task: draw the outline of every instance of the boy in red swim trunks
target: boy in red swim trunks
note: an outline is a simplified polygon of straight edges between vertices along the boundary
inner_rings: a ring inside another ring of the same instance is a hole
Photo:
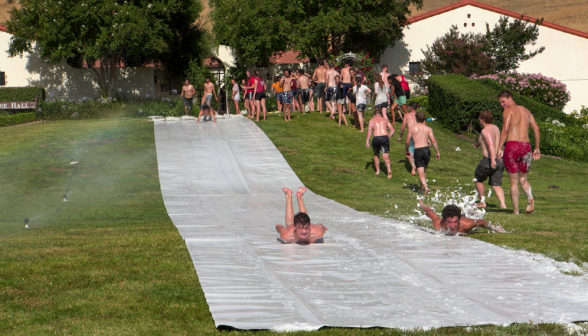
[[[531,186],[528,180],[528,174],[532,160],[538,160],[540,157],[540,133],[539,128],[533,116],[527,108],[518,105],[514,102],[512,93],[508,91],[503,91],[498,96],[500,103],[504,110],[503,115],[503,126],[500,138],[499,148],[505,145],[503,161],[511,182],[511,197],[513,205],[513,212],[518,215],[519,211],[518,203],[519,195],[518,184],[520,184],[528,199],[528,204],[525,212],[529,214],[534,211],[534,201]],[[532,153],[529,138],[529,127],[534,131],[535,145],[535,149]]]

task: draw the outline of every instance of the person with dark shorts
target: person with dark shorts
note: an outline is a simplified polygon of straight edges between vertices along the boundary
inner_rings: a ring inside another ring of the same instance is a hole
[[[344,83],[343,84],[340,80],[340,76],[338,74],[336,77],[335,75],[335,79],[337,90],[336,99],[338,115],[338,125],[341,126],[341,119],[343,119],[345,123],[346,126],[348,126],[347,120],[344,114],[343,108],[344,108],[346,101],[346,93]]]
[[[380,171],[379,162],[379,156],[381,152],[384,159],[388,174],[388,179],[392,178],[389,154],[389,139],[395,132],[387,118],[383,117],[381,109],[376,109],[374,118],[370,119],[366,141],[366,147],[369,148],[369,140],[373,131],[374,136],[372,140],[372,145],[374,156],[374,167],[376,171],[376,175],[379,175]]]
[[[318,68],[315,69],[312,77],[312,81],[316,83],[315,90],[315,96],[317,97],[317,101],[319,113],[322,113],[323,105],[323,99],[325,95],[326,81],[326,76],[327,70],[324,65],[326,64],[327,60],[320,60],[319,63]]]
[[[191,112],[193,105],[193,96],[196,92],[194,88],[190,83],[188,79],[185,80],[185,85],[183,86],[182,91],[180,97],[183,97],[184,101],[185,113],[187,116],[189,113],[190,110]]]
[[[526,214],[532,213],[535,209],[531,186],[528,180],[528,174],[532,160],[538,160],[540,157],[540,131],[533,115],[529,110],[522,106],[518,105],[514,102],[512,93],[508,91],[502,91],[498,96],[499,101],[504,110],[503,113],[503,127],[500,138],[499,149],[505,145],[503,161],[511,182],[511,196],[514,214],[519,214],[519,191],[518,187],[519,183],[527,196],[527,203]],[[535,149],[532,151],[529,139],[529,127],[534,131]]]
[[[278,108],[277,112],[281,112],[282,110],[283,90],[280,86],[280,76],[276,76],[275,78],[274,76],[274,82],[272,85],[272,91],[274,92],[277,103],[277,108]]]
[[[421,192],[426,195],[430,190],[427,185],[426,172],[431,156],[431,152],[429,148],[429,138],[437,152],[436,155],[436,159],[440,160],[440,155],[437,143],[433,133],[433,130],[424,123],[426,119],[425,113],[421,111],[416,113],[415,117],[417,124],[408,128],[407,138],[405,144],[406,157],[410,159],[410,153],[409,148],[411,139],[413,140],[415,149],[414,152],[414,161],[421,185]]]
[[[498,127],[492,124],[493,120],[493,114],[489,111],[482,111],[479,117],[479,122],[483,128],[480,134],[479,140],[471,145],[476,148],[481,147],[483,158],[479,163],[475,171],[476,188],[481,199],[480,203],[475,204],[479,208],[486,208],[484,181],[489,180],[489,185],[494,189],[500,204],[500,208],[506,209],[504,192],[501,186],[504,169],[504,165],[499,156],[499,150],[497,145],[500,140],[500,131]]]
[[[366,109],[367,103],[367,95],[372,91],[368,87],[362,84],[362,80],[361,76],[355,76],[355,85],[352,90],[354,98],[353,101],[355,104],[359,122],[360,127],[360,131],[363,132],[364,128],[364,118],[363,114]]]

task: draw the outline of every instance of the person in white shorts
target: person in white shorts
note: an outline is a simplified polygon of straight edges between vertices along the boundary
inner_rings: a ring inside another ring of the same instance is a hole
[[[363,113],[366,109],[367,103],[367,99],[366,95],[372,91],[366,86],[362,84],[362,80],[361,76],[356,76],[356,84],[353,88],[353,92],[355,99],[356,108],[360,125],[360,131],[363,132],[364,130],[364,118]]]
[[[235,107],[236,114],[241,114],[239,107],[240,95],[239,90],[240,92],[240,90],[239,86],[234,78],[230,80],[232,81],[231,82],[233,87],[232,101],[233,100]]]

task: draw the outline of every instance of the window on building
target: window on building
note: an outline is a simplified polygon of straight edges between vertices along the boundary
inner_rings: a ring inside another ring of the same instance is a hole
[[[471,14],[469,14],[468,13],[467,18],[471,18]]]
[[[472,23],[472,27],[475,27],[475,23]]]
[[[464,23],[464,27],[467,27],[467,23]]]
[[[409,73],[410,75],[417,74],[421,73],[421,62],[409,62]]]
[[[6,79],[5,72],[0,72],[0,86],[5,86],[6,84]]]

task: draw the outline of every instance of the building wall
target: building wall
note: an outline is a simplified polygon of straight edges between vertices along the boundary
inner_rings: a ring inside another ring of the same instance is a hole
[[[545,51],[532,59],[522,63],[517,71],[528,73],[539,73],[560,80],[566,84],[571,94],[571,99],[563,111],[567,113],[580,109],[582,105],[588,106],[588,95],[583,94],[588,91],[588,67],[584,64],[588,54],[588,39],[543,26],[540,26],[537,44],[529,49],[535,49],[545,45]],[[381,58],[381,64],[388,64],[390,68],[389,73],[408,73],[409,62],[422,60],[424,56],[422,50],[426,50],[427,46],[432,44],[434,40],[448,32],[452,25],[457,25],[461,32],[485,33],[487,22],[492,29],[502,15],[497,13],[472,6],[465,6],[411,24],[404,31],[405,37],[394,46],[386,51]],[[466,16],[471,13],[470,19]]]
[[[48,96],[52,95],[54,99],[76,100],[84,97],[91,98],[100,98],[96,76],[92,69],[77,69],[70,66],[65,62],[57,64],[43,63],[36,52],[26,53],[21,57],[9,58],[7,52],[11,35],[0,31],[0,70],[6,73],[8,87],[21,87],[34,86],[46,88]],[[118,70],[118,75],[114,94],[138,97],[154,96],[154,68],[123,68]]]

